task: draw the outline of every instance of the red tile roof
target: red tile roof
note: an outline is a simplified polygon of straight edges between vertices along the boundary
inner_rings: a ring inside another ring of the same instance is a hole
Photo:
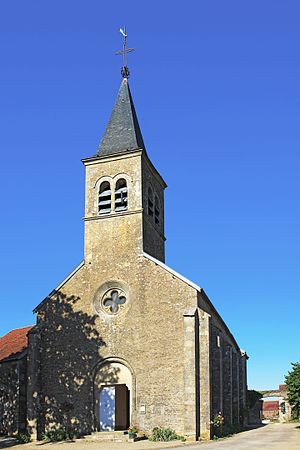
[[[27,332],[34,326],[28,326],[21,328],[12,330],[4,336],[0,338],[0,361],[7,358],[12,356],[24,350],[28,345]]]

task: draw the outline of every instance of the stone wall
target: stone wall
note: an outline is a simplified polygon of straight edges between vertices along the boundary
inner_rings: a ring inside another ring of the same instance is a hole
[[[223,412],[222,403],[222,382],[221,378],[222,372],[222,365],[221,367],[222,359],[222,353],[220,331],[215,325],[211,324],[210,346],[211,362],[211,401],[212,417],[220,412],[224,413]]]
[[[220,322],[217,320],[212,320],[210,334],[211,370],[211,413],[212,417],[216,415],[220,412],[224,417],[226,425],[232,425],[236,426],[244,424],[244,418],[246,411],[246,392],[247,388],[245,370],[246,372],[246,355],[243,355],[240,350],[232,340],[232,338],[224,329],[220,329]]]
[[[143,155],[142,162],[142,201],[144,214],[143,215],[143,250],[163,262],[165,261],[165,248],[164,225],[164,190],[166,185],[146,155]],[[148,213],[148,190],[150,186],[154,197],[157,196],[159,201],[159,207],[160,211],[159,218],[159,223],[155,223],[155,219],[154,214],[151,218]]]
[[[247,423],[248,412],[247,403],[247,392],[248,388],[247,383],[247,361],[248,357],[246,353],[243,351],[241,351],[241,356],[239,359],[239,402],[240,424],[242,425],[246,425]]]
[[[160,261],[164,259],[163,181],[147,159],[139,151],[97,160],[86,160],[85,256],[84,263],[54,292],[37,309],[37,325],[30,335],[28,404],[30,429],[40,436],[44,430],[62,426],[73,427],[82,435],[98,429],[97,402],[100,387],[103,383],[118,384],[122,378],[121,373],[131,373],[130,396],[131,421],[147,432],[158,426],[167,426],[192,439],[210,437],[210,420],[213,414],[224,408],[227,420],[239,421],[239,363],[240,351],[229,331],[203,291],[163,265]],[[128,181],[128,210],[99,216],[97,212],[98,187],[101,180],[109,179],[112,187],[120,175]],[[146,190],[150,181],[160,199],[162,219],[158,227],[148,224]],[[114,313],[104,306],[104,298],[112,291],[120,293],[123,299]],[[145,249],[160,260],[155,260],[143,253]],[[129,370],[119,371],[120,364]]]
[[[45,429],[67,424],[83,434],[97,430],[97,415],[95,409],[97,398],[94,381],[99,363],[104,360],[124,363],[130,369],[135,392],[131,399],[132,421],[149,433],[154,426],[168,426],[180,433],[194,438],[209,438],[210,418],[221,410],[227,423],[238,423],[239,394],[238,353],[225,329],[220,330],[217,315],[212,317],[197,307],[198,291],[150,259],[141,256],[132,258],[129,264],[120,265],[113,261],[105,266],[105,271],[94,265],[83,265],[63,287],[50,298],[39,310],[37,327],[40,331],[40,358],[41,374],[39,399]],[[95,308],[99,287],[108,280],[120,280],[128,286],[128,303],[118,315],[110,316]],[[106,381],[112,384],[120,382],[119,372],[107,364]]]
[[[232,356],[233,350],[231,345],[223,339],[222,342],[223,368],[222,366],[223,374],[223,411],[224,417],[227,423],[232,425],[233,417],[233,406],[232,402],[233,390],[233,386],[231,377],[232,375]]]
[[[263,401],[261,399],[257,399],[256,401],[249,410],[248,419],[248,424],[251,425],[258,425],[262,423],[262,405]]]
[[[0,433],[5,435],[14,433],[26,429],[26,354],[23,358],[12,360],[8,360],[0,363]]]
[[[142,257],[139,263],[139,269],[132,263],[130,267],[117,267],[117,274],[113,265],[110,274],[108,265],[104,277],[99,270],[94,282],[94,268],[84,267],[57,293],[45,304],[39,314],[39,327],[41,331],[41,388],[44,406],[45,428],[66,420],[62,411],[64,404],[69,403],[72,408],[71,421],[82,433],[91,432],[95,426],[93,406],[93,385],[94,369],[101,359],[116,357],[127,363],[133,370],[137,385],[137,394],[132,409],[132,421],[149,431],[155,426],[169,426],[184,434],[184,338],[183,319],[186,306],[196,305],[196,293],[194,289],[179,281],[160,267]],[[118,315],[111,317],[93,312],[93,303],[98,287],[108,279],[121,280],[129,286],[128,307]],[[118,373],[111,372],[111,382],[118,382]],[[195,434],[195,421],[193,421],[193,434]],[[191,390],[195,389],[195,378]],[[71,292],[78,292],[75,297]]]

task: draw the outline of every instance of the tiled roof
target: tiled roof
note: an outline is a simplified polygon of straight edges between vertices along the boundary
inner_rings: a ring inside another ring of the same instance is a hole
[[[28,344],[27,333],[33,326],[28,326],[21,328],[12,330],[4,336],[0,338],[0,361],[17,354],[21,352],[27,348]]]

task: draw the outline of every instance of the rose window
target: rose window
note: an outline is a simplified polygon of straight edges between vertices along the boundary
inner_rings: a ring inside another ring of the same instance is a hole
[[[104,294],[102,301],[102,304],[104,311],[110,314],[117,314],[124,306],[127,300],[124,291],[118,288],[114,288],[109,290]]]

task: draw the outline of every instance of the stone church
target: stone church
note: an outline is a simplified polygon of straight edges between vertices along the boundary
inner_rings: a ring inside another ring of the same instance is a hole
[[[125,73],[110,119],[96,154],[83,160],[86,172],[84,228],[84,258],[77,268],[35,308],[36,322],[35,326],[13,331],[0,339],[0,434],[27,428],[33,436],[40,438],[45,430],[68,425],[82,435],[97,431],[126,430],[132,423],[148,433],[156,426],[170,427],[191,440],[210,438],[212,417],[220,411],[225,416],[225,423],[237,425],[245,420],[247,382],[246,377],[246,353],[242,351],[203,289],[165,265],[164,206],[165,181],[151,161],[146,151],[129,87],[127,74]]]

